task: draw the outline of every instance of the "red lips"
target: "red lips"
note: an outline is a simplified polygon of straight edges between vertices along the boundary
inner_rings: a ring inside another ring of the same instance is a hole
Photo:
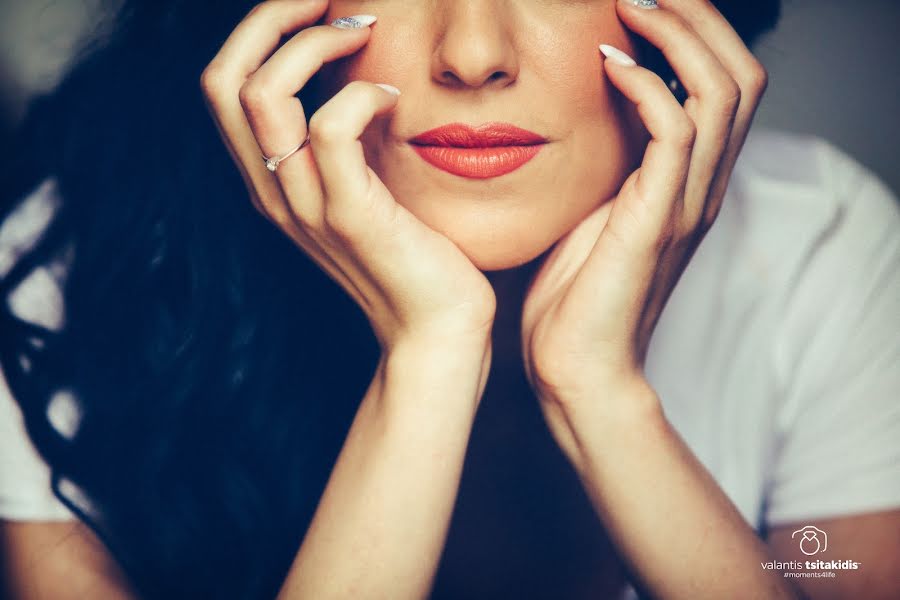
[[[537,134],[506,123],[489,123],[476,128],[460,123],[452,123],[423,133],[410,140],[416,152],[425,160],[436,167],[459,176],[478,179],[496,177],[518,169],[539,153],[547,139]]]

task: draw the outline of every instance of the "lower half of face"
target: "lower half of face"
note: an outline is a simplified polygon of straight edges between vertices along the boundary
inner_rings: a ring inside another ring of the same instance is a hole
[[[379,16],[367,45],[356,54],[329,65],[323,73],[333,91],[352,80],[390,83],[403,92],[397,105],[389,114],[375,119],[361,139],[368,163],[399,202],[427,225],[449,237],[483,272],[512,268],[534,260],[600,205],[612,200],[634,165],[646,138],[631,106],[609,86],[603,73],[598,43],[609,43],[630,50],[628,38],[616,16],[612,0],[565,2],[422,2],[420,7],[405,0],[383,0],[376,2],[332,2],[327,19],[366,12]],[[510,148],[425,148],[411,140],[423,132],[452,123],[462,123],[477,128],[487,123],[506,123],[537,134],[547,141]],[[515,163],[513,170],[489,168],[507,161]]]

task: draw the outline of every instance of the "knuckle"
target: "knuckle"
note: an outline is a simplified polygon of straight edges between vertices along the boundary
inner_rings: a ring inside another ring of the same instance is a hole
[[[271,4],[272,3],[265,1],[256,3],[248,12],[247,17],[259,14],[266,11]]]
[[[372,85],[364,81],[354,80],[345,85],[346,92],[354,96],[370,95],[372,90]]]
[[[225,88],[226,82],[226,77],[223,68],[215,60],[206,66],[201,73],[199,81],[202,92],[209,98],[213,98],[219,96]]]
[[[761,96],[768,86],[769,76],[767,69],[758,61],[753,61],[746,69],[741,78],[741,83],[740,87],[749,95],[755,97]]]
[[[661,254],[669,248],[676,239],[674,222],[668,221],[660,230],[655,237],[653,246],[656,253]]]
[[[642,75],[647,78],[648,82],[658,89],[667,91],[670,89],[668,84],[659,74],[654,71],[646,70]]]
[[[533,357],[532,364],[532,376],[541,388],[556,389],[559,380],[566,379],[560,375],[572,367],[566,359],[568,345],[546,336],[541,339],[536,339],[532,341],[533,348],[531,353]]]
[[[673,230],[673,243],[677,246],[683,246],[687,240],[689,240],[699,225],[692,222],[688,219],[682,219],[678,221]]]
[[[685,117],[672,126],[671,138],[674,144],[684,148],[689,148],[693,147],[697,134],[697,128],[693,121],[685,115]]]
[[[257,78],[251,78],[241,85],[239,92],[239,99],[242,107],[249,112],[256,112],[261,108],[268,105],[270,102],[271,93],[268,87]]]
[[[734,112],[740,104],[742,95],[742,91],[739,85],[732,79],[730,78],[716,86],[713,103],[724,113],[728,114]]]
[[[341,137],[345,128],[345,126],[341,119],[332,117],[319,111],[314,114],[310,119],[308,129],[311,140],[319,145],[326,144],[330,141]]]
[[[714,203],[707,208],[704,212],[700,222],[700,229],[704,234],[710,230],[717,219],[721,209],[721,203]]]
[[[293,210],[293,219],[299,227],[306,231],[314,238],[324,230],[323,219],[319,216],[307,211],[299,211]]]

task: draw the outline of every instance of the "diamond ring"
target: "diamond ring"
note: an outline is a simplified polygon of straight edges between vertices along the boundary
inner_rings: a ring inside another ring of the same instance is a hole
[[[307,135],[304,141],[294,148],[281,156],[271,157],[262,156],[262,157],[267,169],[271,172],[275,172],[281,162],[304,147],[309,144],[310,140],[309,133]]]

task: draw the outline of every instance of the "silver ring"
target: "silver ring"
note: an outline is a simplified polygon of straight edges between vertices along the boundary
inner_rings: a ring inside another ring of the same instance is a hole
[[[280,156],[270,157],[262,156],[262,158],[265,163],[266,167],[269,171],[274,173],[277,169],[280,163],[287,158],[297,152],[304,147],[309,144],[310,140],[309,134],[308,132],[305,140],[288,152]]]

